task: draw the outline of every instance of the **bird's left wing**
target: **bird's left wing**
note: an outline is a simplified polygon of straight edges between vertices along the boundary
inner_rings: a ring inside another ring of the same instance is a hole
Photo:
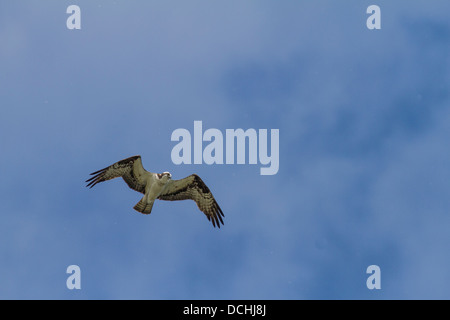
[[[98,183],[109,180],[119,177],[122,177],[128,185],[131,188],[139,192],[144,193],[145,191],[145,184],[140,182],[140,178],[143,174],[145,170],[143,169],[140,155],[121,160],[105,168],[92,173],[93,177],[85,181],[88,182],[87,187],[91,188]]]
[[[191,199],[195,201],[198,207],[212,223],[215,228],[216,224],[220,229],[220,224],[224,224],[223,220],[224,214],[209,189],[199,176],[195,174],[193,174],[183,179],[177,180],[170,180],[165,190],[160,195],[157,199],[170,201]]]

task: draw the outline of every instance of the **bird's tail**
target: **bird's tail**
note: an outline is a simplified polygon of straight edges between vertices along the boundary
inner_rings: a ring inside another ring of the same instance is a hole
[[[145,214],[149,214],[151,213],[154,202],[155,201],[148,202],[144,199],[146,198],[144,196],[134,207],[135,210],[141,213]]]

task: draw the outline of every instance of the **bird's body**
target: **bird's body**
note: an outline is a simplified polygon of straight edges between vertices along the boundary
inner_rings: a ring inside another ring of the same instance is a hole
[[[137,211],[146,214],[151,214],[155,199],[172,201],[190,199],[194,200],[199,208],[212,223],[215,228],[216,224],[220,229],[220,223],[223,223],[223,213],[209,189],[197,174],[193,174],[183,179],[177,180],[172,180],[170,172],[154,173],[148,171],[143,168],[140,156],[134,156],[129,158],[119,161],[108,167],[92,173],[93,177],[87,180],[88,184],[87,186],[91,188],[98,183],[119,177],[122,177],[129,187],[134,190],[144,194],[143,198],[133,207]]]
[[[145,184],[145,191],[144,196],[138,204],[133,208],[138,211],[145,214],[150,214],[153,206],[154,201],[167,189],[168,183],[171,177],[167,173],[161,174],[151,173],[147,172],[143,180]]]

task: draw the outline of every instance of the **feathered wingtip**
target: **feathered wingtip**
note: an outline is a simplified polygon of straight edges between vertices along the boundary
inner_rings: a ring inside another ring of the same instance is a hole
[[[218,205],[215,201],[213,210],[214,210],[212,215],[207,215],[208,220],[212,222],[213,226],[215,227],[217,226],[220,230],[220,224],[224,225],[224,222],[222,218],[224,215],[219,205]]]
[[[88,182],[89,183],[85,186],[91,188],[94,186],[98,183],[104,181],[103,176],[103,175],[107,169],[108,168],[104,168],[104,169],[99,170],[90,174],[91,175],[95,175],[84,182]]]

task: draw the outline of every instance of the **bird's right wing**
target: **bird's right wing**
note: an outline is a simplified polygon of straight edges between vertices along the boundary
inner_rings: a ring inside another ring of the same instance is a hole
[[[224,215],[220,207],[216,201],[210,190],[199,176],[195,174],[193,174],[185,178],[178,180],[170,180],[165,191],[161,193],[157,198],[161,200],[173,201],[190,199],[195,201],[199,209],[206,215],[207,219],[211,221],[214,227],[218,226],[220,229],[220,225],[224,223],[222,218]]]
[[[105,168],[89,174],[94,176],[89,179],[85,181],[88,182],[87,187],[91,188],[98,183],[109,180],[119,177],[122,177],[129,187],[134,190],[145,194],[145,184],[142,180],[142,176],[144,175],[145,171],[142,165],[141,157],[138,155],[117,162]]]

